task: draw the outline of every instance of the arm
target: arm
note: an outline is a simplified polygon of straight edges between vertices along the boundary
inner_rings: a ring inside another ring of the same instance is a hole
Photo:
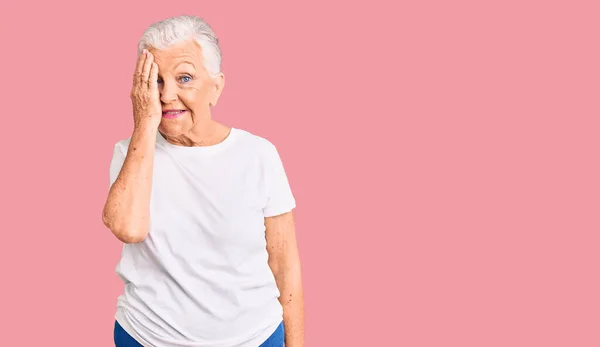
[[[267,247],[269,255],[269,265],[275,277],[280,293],[279,299],[283,307],[283,313],[285,336],[285,347],[304,347],[304,304],[300,261],[295,232],[294,218],[292,212],[288,212],[277,216],[265,218]]]
[[[149,208],[152,180],[155,144],[157,132],[156,128],[143,126],[134,130],[126,156],[119,174],[110,189],[103,211],[103,222],[119,240],[125,243],[135,243],[143,241],[148,234],[149,224]]]
[[[157,84],[158,74],[158,67],[150,53],[144,49],[144,53],[139,55],[134,76],[131,98],[133,103],[134,129],[126,155],[124,159],[120,153],[116,152],[119,157],[114,157],[111,166],[123,162],[116,178],[111,177],[111,187],[102,214],[103,222],[119,240],[125,243],[135,243],[143,241],[146,237],[149,231],[150,200],[153,174],[155,143],[162,112]]]

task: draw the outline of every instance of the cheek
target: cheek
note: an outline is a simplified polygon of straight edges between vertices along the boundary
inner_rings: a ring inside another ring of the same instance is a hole
[[[200,88],[192,86],[186,88],[181,92],[180,97],[183,103],[190,108],[201,107],[206,104],[210,97],[208,88]]]
[[[197,91],[191,88],[188,88],[180,90],[179,94],[179,98],[184,105],[189,108],[192,109],[196,106],[197,102]]]

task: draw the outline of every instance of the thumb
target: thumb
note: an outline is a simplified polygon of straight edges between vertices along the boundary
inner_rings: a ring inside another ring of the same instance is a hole
[[[149,85],[152,91],[158,91],[157,81],[158,79],[158,67],[156,63],[154,62],[153,61],[151,68],[149,80]]]

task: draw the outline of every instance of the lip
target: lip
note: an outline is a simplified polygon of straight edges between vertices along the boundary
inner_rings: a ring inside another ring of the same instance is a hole
[[[170,119],[174,119],[180,117],[188,111],[184,110],[179,110],[173,109],[169,109],[167,110],[163,110],[162,117],[165,118]],[[178,113],[173,113],[176,112]]]

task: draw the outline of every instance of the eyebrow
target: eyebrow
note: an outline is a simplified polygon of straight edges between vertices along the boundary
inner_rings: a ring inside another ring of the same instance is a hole
[[[195,65],[190,61],[186,61],[188,60],[184,61],[183,61],[177,64],[176,67],[179,67],[179,65],[184,64],[189,64],[193,66],[195,69]]]

